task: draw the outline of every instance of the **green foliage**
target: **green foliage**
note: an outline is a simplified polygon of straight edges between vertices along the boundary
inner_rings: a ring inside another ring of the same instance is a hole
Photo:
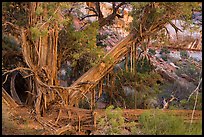
[[[125,118],[123,117],[123,113],[121,109],[119,108],[114,109],[114,106],[108,106],[110,107],[106,108],[105,113],[105,117],[100,117],[98,121],[99,121],[98,124],[98,134],[107,135],[118,135],[122,134],[122,132],[125,128]],[[126,126],[135,126],[135,123],[133,122],[126,124]]]
[[[38,39],[39,37],[43,37],[47,35],[48,34],[48,30],[44,28],[40,29],[37,27],[31,27],[30,29],[32,36],[32,40],[34,41]]]
[[[164,54],[163,53],[165,54],[169,54],[170,52],[171,51],[167,48],[165,47],[161,49],[160,54]]]
[[[187,51],[182,50],[181,52],[180,50],[180,54],[181,58],[187,59],[189,57],[189,53],[188,55]]]
[[[103,131],[105,135],[117,135],[121,134],[121,130],[123,125],[124,125],[124,117],[122,115],[122,110],[119,108],[115,108],[117,109],[113,110],[114,107],[113,106],[109,106],[107,109],[106,107],[105,116],[106,114],[105,118],[100,118],[99,121],[98,125],[102,130],[103,128]]]
[[[71,62],[71,66],[73,71],[74,69],[73,77],[77,78],[78,77],[85,72],[90,68],[98,63],[103,56],[104,56],[104,52],[101,47],[96,46],[96,38],[98,31],[98,22],[95,22],[91,24],[83,30],[79,31],[75,31],[74,27],[73,26],[71,18],[70,20],[62,31],[59,32],[59,53],[62,52],[62,57],[61,64],[63,64],[67,60]]]
[[[202,126],[200,123],[195,126],[191,126],[188,124],[184,123],[184,119],[181,119],[183,118],[177,116],[173,116],[172,114],[162,112],[162,110],[155,109],[157,110],[150,110],[146,112],[145,112],[140,116],[138,122],[142,125],[141,128],[142,133],[148,135],[191,135],[202,134]]]
[[[101,35],[99,34],[96,36],[97,40],[97,46],[106,47],[106,44],[102,44],[104,43],[102,42],[101,41],[107,38],[109,36],[105,35]]]
[[[161,49],[160,54],[161,54],[161,58],[165,61],[167,61],[168,55],[170,52],[171,51],[167,48],[165,47]]]
[[[133,21],[131,25],[131,28],[137,30],[138,32],[139,28],[139,21],[141,20],[139,20],[142,13],[142,9],[149,4],[147,3],[149,2],[136,2],[138,3],[135,2],[130,3],[132,4],[133,8],[132,12],[129,14],[132,15],[133,19]]]
[[[154,67],[150,62],[149,57],[148,59],[145,55],[145,57],[143,57],[137,61],[137,65],[136,68],[137,66],[137,71],[141,73],[149,72],[153,70],[154,68]]]
[[[136,80],[135,86],[136,94],[137,107],[140,108],[148,108],[152,105],[149,104],[151,100],[154,102],[156,102],[152,100],[157,100],[157,95],[161,92],[159,86],[159,84],[157,84],[157,81],[162,81],[162,79],[160,75],[154,72],[149,72],[151,73],[138,73]]]
[[[149,35],[151,32],[151,37],[159,31],[163,29],[167,23],[168,23],[173,20],[182,20],[186,21],[189,26],[191,20],[192,23],[192,9],[196,8],[200,10],[201,12],[201,3],[199,2],[194,2],[190,3],[186,2],[132,2],[133,9],[132,12],[133,20],[131,26],[132,32],[133,30],[142,37],[143,33],[147,32]],[[171,26],[175,29],[178,29],[174,27],[176,26]]]
[[[32,34],[32,39],[35,40],[40,37],[40,30],[39,29],[35,27],[31,27],[30,30]]]
[[[180,102],[179,108],[182,109],[188,109],[193,110],[195,105],[195,101],[196,93],[193,94],[195,95],[192,95],[190,99],[189,98],[189,102],[188,99],[182,99]],[[198,96],[196,106],[196,110],[202,110],[202,93],[199,93]]]
[[[2,36],[2,68],[9,69],[13,69],[18,66],[26,66],[22,55],[21,52],[21,47],[18,42],[17,42],[13,36],[3,35]]]
[[[5,23],[6,21],[10,22],[15,25],[22,26],[20,27],[25,27],[28,23],[28,12],[29,14],[28,10],[29,10],[28,6],[28,2],[3,2],[2,5],[2,22]],[[7,27],[7,31],[11,31],[9,32],[13,33],[11,28]]]
[[[39,16],[43,14],[43,8],[41,7],[37,7],[36,11],[35,11],[37,16]]]
[[[194,81],[195,81],[194,84],[197,85],[198,85],[199,80],[200,72],[201,71],[199,67],[196,67],[192,60],[193,59],[189,59],[186,63],[182,63],[180,64],[176,63],[179,65],[180,69],[177,69],[175,73],[179,76],[182,77],[182,74],[185,74]]]
[[[123,95],[123,99],[125,100],[126,107],[129,108],[148,108],[157,107],[154,105],[158,105],[157,102],[157,95],[161,92],[160,89],[160,84],[156,83],[159,81],[161,82],[163,81],[161,76],[158,74],[154,72],[151,72],[139,73],[134,74],[130,72],[123,71],[119,73],[118,74],[118,78],[115,83],[117,88],[114,90],[117,90],[119,94]],[[132,93],[127,94],[123,88],[123,86],[127,86],[133,90]]]
[[[155,53],[157,52],[153,49],[149,49],[148,52],[148,54],[153,55],[157,54]]]
[[[2,50],[11,51],[20,51],[20,47],[21,48],[19,44],[17,42],[14,37],[5,35],[2,35]]]

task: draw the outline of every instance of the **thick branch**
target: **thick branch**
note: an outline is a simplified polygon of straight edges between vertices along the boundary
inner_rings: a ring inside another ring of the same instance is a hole
[[[99,20],[103,19],[103,15],[100,8],[100,3],[99,2],[95,2],[96,9],[98,16]]]
[[[115,2],[112,2],[112,9],[115,9]]]

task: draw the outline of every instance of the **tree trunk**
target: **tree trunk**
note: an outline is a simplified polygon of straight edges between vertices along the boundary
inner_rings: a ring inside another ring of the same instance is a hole
[[[46,3],[44,3],[43,14],[44,15],[36,16],[36,9],[40,6],[42,6],[42,3],[35,2],[31,2],[29,6],[30,6],[29,21],[29,26],[30,28],[26,29],[22,29],[22,34],[21,32],[22,40],[22,49],[24,57],[25,60],[27,64],[35,73],[36,80],[41,82],[37,83],[37,88],[36,88],[38,96],[37,100],[35,105],[37,114],[38,112],[39,114],[43,105],[46,107],[46,103],[47,99],[46,98],[47,90],[40,84],[38,84],[43,82],[43,83],[48,85],[51,86],[56,85],[58,84],[57,79],[57,53],[58,33],[58,29],[57,22],[53,21],[52,23],[53,27],[51,28],[50,26],[51,24],[47,22],[42,22],[48,15],[46,7]],[[32,27],[36,27],[36,23],[40,23],[43,25],[38,28],[40,32],[41,31],[40,29],[47,30],[49,30],[47,34],[43,36],[40,36],[34,40],[32,38],[32,33],[30,30],[31,26]],[[54,92],[51,92],[51,100],[55,100]]]

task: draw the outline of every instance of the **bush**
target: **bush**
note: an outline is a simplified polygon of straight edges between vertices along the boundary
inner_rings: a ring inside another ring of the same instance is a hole
[[[200,123],[193,125],[188,124],[184,123],[184,120],[180,117],[169,114],[162,112],[162,110],[159,110],[155,109],[157,110],[152,110],[145,112],[140,116],[138,121],[142,126],[141,125],[141,130],[142,134],[157,135],[189,135],[198,134],[202,134],[202,124]],[[134,133],[132,134],[136,134],[138,133]]]
[[[165,61],[167,61],[168,55],[170,52],[171,51],[167,48],[166,47],[162,48],[160,52],[161,58]]]
[[[194,93],[189,100],[188,102],[187,99],[184,99],[179,102],[181,102],[181,106],[185,109],[190,109],[191,111],[194,107],[195,103],[195,99],[196,93]],[[196,110],[202,110],[202,93],[198,93],[197,103],[196,106]]]
[[[165,47],[161,49],[160,54],[164,54],[163,53],[165,54],[169,54],[170,52],[171,51],[167,48]]]
[[[187,51],[180,51],[180,55],[182,59],[183,57],[185,59],[189,58],[189,53],[188,55]]]
[[[135,123],[134,122],[126,123],[125,125],[125,119],[122,115],[123,112],[122,111],[120,108],[112,109],[115,107],[113,106],[112,105],[107,108],[106,109],[105,113],[105,117],[100,117],[98,121],[99,121],[98,125],[98,129],[95,133],[95,134],[106,135],[116,135],[125,134],[128,132],[124,133],[125,129],[125,126],[130,126],[134,127],[135,125]]]
[[[137,61],[137,65],[136,66],[137,70],[136,68],[137,72],[143,73],[148,72],[150,72],[155,68],[151,63],[149,59],[149,57],[148,59],[145,55],[145,57],[143,57]]]
[[[113,106],[109,106],[110,107],[106,108],[106,109],[105,113],[107,115],[103,118],[99,118],[99,122],[98,126],[102,129],[104,130],[100,130],[100,134],[109,135],[114,135],[121,134],[122,125],[124,125],[124,117],[122,115],[122,110],[119,108],[115,108],[117,109],[113,110],[114,107]]]
[[[161,57],[164,61],[167,61],[168,56],[166,54],[162,54]]]
[[[125,107],[129,109],[135,108],[144,109],[150,108],[154,108],[158,107],[158,99],[157,97],[160,92],[161,94],[160,86],[162,82],[163,84],[163,80],[161,76],[155,72],[150,72],[140,73],[138,72],[134,74],[130,72],[122,71],[118,73],[117,74],[117,78],[115,84],[115,93],[116,93],[123,98],[122,100],[117,98],[117,96],[113,97],[118,101],[120,101],[121,104],[125,104]]]
[[[153,49],[149,49],[148,53],[151,55],[155,55],[156,53],[157,52]]]

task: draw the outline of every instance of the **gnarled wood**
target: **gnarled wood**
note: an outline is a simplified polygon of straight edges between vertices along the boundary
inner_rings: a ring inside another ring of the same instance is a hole
[[[89,89],[97,84],[101,78],[108,74],[109,70],[113,68],[113,67],[127,52],[130,41],[134,38],[135,34],[133,33],[131,33],[112,48],[103,58],[101,63],[92,68],[83,75],[76,81],[70,86],[73,87],[80,85],[80,83],[85,82],[89,82],[94,83],[96,84],[87,84],[83,87],[81,88],[84,90],[82,90],[85,94],[87,91],[87,89]],[[73,91],[70,95],[70,104],[73,104],[74,101],[78,95],[79,94],[81,94],[79,90],[77,91]],[[111,59],[111,61],[109,60],[107,59]],[[106,61],[107,60],[109,61]]]
[[[11,97],[2,86],[2,101],[6,101],[7,105],[11,106],[12,107],[17,107],[18,105]]]

